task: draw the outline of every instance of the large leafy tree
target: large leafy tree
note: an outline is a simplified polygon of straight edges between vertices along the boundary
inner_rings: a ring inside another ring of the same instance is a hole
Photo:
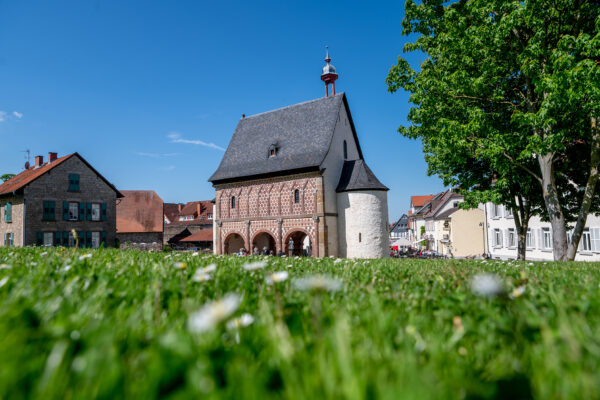
[[[430,173],[437,173],[448,183],[460,184],[471,200],[502,201],[514,209],[521,253],[523,254],[528,217],[540,211],[552,223],[555,260],[573,259],[588,213],[597,207],[598,197],[595,188],[598,178],[599,146],[598,119],[600,76],[598,60],[599,1],[516,1],[464,0],[445,6],[438,0],[425,0],[419,4],[408,0],[403,24],[403,34],[418,34],[416,41],[407,45],[405,51],[422,51],[428,56],[416,72],[403,57],[391,70],[387,80],[390,92],[403,88],[411,93],[411,100],[415,105],[408,114],[411,125],[399,129],[403,135],[422,139]],[[575,222],[572,242],[567,241],[568,222]]]
[[[10,179],[16,175],[14,174],[4,174],[0,176],[0,180],[2,180],[4,182],[8,181]]]

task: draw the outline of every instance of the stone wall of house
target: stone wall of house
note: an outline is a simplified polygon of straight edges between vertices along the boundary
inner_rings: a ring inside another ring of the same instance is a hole
[[[245,247],[250,252],[257,243],[263,243],[265,234],[270,235],[275,244],[274,252],[287,251],[287,244],[294,233],[299,232],[308,235],[311,241],[314,255],[322,256],[327,255],[326,236],[320,235],[319,232],[326,232],[323,206],[322,179],[320,175],[314,173],[220,185],[216,185],[215,223],[214,227],[216,243],[214,247],[217,254],[237,252],[242,241],[234,239],[234,234],[240,235]],[[295,203],[295,193],[298,189],[299,201]],[[232,203],[231,197],[235,197],[235,208]],[[236,246],[229,246],[233,242]]]
[[[117,233],[116,237],[119,241],[121,249],[125,249],[130,248],[144,250],[162,250],[163,244],[163,234],[160,232],[138,232],[134,233]]]
[[[389,241],[387,191],[351,191],[338,193],[339,226],[338,230],[340,237],[340,256],[351,258],[382,258],[389,257]]]
[[[26,201],[25,216],[25,230],[24,241],[25,245],[36,245],[38,232],[68,232],[74,229],[78,232],[106,232],[106,247],[114,247],[116,234],[116,192],[100,177],[76,156],[74,156],[60,164],[25,187],[24,192]],[[106,221],[63,221],[63,202],[80,202],[106,204]],[[43,221],[43,201],[55,201],[55,221]],[[80,192],[69,192],[69,174],[79,174],[80,184]]]
[[[12,196],[8,197],[4,197],[0,198],[0,246],[5,246],[5,233],[13,233],[13,245],[21,247],[23,246],[24,230],[23,231],[24,223],[25,204],[22,196]],[[5,222],[5,205],[7,202],[11,203],[11,222]]]

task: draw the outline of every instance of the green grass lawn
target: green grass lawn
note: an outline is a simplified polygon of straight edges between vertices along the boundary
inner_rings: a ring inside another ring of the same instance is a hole
[[[223,398],[356,399],[521,399],[600,399],[600,265],[580,263],[548,263],[434,260],[382,260],[374,261],[198,256],[187,253],[145,253],[113,250],[81,251],[35,248],[0,248],[0,399],[80,399]],[[497,274],[506,292],[487,297],[474,293],[471,279],[484,273]],[[267,266],[250,271],[243,267],[247,262],[266,260]],[[301,279],[319,274],[331,277],[332,281]],[[287,271],[290,277],[275,275],[269,285],[267,278],[275,271]],[[212,263],[216,264],[215,271],[196,272]],[[228,299],[203,309],[208,302]]]

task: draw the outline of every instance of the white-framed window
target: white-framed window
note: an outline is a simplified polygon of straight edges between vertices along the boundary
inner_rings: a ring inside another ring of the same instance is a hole
[[[591,233],[589,229],[584,229],[583,233],[582,234],[580,247],[581,251],[587,252],[591,252],[592,250],[592,246]]]
[[[100,221],[101,219],[101,208],[100,204],[96,203],[92,203],[92,209],[91,207],[92,215],[92,221]]]
[[[77,221],[79,218],[79,203],[77,202],[70,202],[69,205],[69,216],[68,216],[70,221]]]
[[[190,221],[194,220],[194,216],[193,215],[191,216],[183,216],[179,217],[179,220],[182,221]]]
[[[500,230],[501,229],[495,228],[497,229],[494,229],[493,243],[495,247],[502,247],[502,234]]]
[[[49,247],[53,246],[53,241],[54,233],[52,232],[44,232],[43,237],[43,244],[45,247]]]
[[[591,228],[590,231],[591,241],[591,245],[592,251],[596,252],[600,252],[600,228]]]
[[[209,213],[208,215],[207,213],[207,217],[210,221],[211,220],[213,219],[213,215]]]
[[[92,232],[92,248],[96,249],[99,248],[100,244],[100,232]]]
[[[491,212],[493,218],[500,218],[501,214],[501,206],[496,204],[492,204]]]
[[[553,248],[552,239],[552,232],[550,228],[542,228],[542,245],[543,249],[548,250]]]
[[[505,217],[508,218],[513,218],[513,211],[511,207],[507,206],[505,206]]]
[[[515,228],[509,228],[507,234],[507,247],[511,248],[515,248],[517,244]]]
[[[534,248],[534,235],[533,231],[529,228],[528,227],[526,238],[526,247],[529,248]]]

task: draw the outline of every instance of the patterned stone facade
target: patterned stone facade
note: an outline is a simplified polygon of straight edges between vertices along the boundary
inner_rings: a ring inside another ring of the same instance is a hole
[[[312,245],[312,256],[324,256],[326,251],[324,232],[322,177],[318,174],[313,173],[228,184],[216,185],[215,224],[214,228],[216,233],[215,253],[220,254],[237,252],[240,248],[229,248],[235,233],[243,239],[243,245],[249,252],[261,241],[260,236],[267,234],[273,239],[275,246],[274,253],[288,252],[287,244],[294,233],[301,232],[309,237]]]

